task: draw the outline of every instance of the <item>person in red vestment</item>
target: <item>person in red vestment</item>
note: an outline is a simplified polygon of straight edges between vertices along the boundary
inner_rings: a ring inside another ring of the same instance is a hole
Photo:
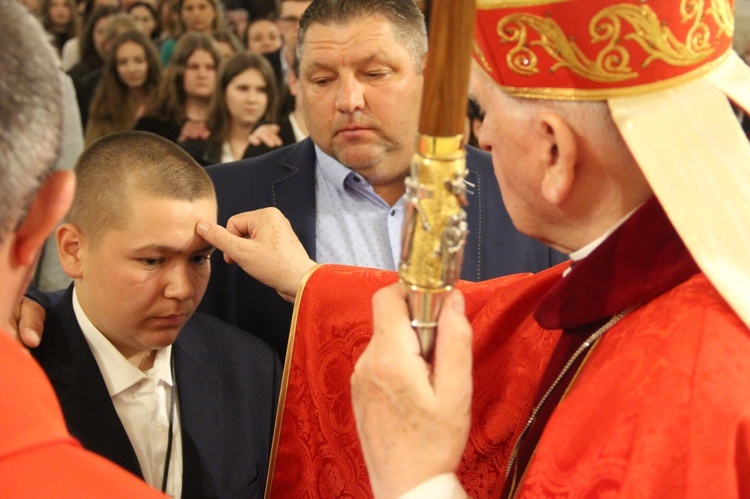
[[[10,324],[16,307],[33,274],[37,256],[49,233],[64,214],[72,201],[74,181],[73,174],[67,171],[52,172],[60,142],[62,117],[60,80],[56,63],[41,27],[19,2],[3,0],[0,4],[0,30],[6,38],[0,46],[0,115],[3,122],[0,144],[0,255],[0,316],[6,328]],[[85,450],[69,434],[54,392],[41,369],[24,350],[5,333],[0,333],[0,401],[0,495],[5,498],[51,497],[62,498],[100,497],[143,498],[163,496],[117,466]]]
[[[423,362],[410,322],[404,289],[393,274],[331,266],[308,271],[311,262],[290,247],[289,232],[274,211],[243,215],[230,220],[230,233],[254,236],[243,240],[206,223],[198,231],[246,269],[288,296],[297,295],[295,336],[291,350],[270,493],[278,497],[299,489],[329,495],[419,498],[424,497],[750,497],[750,266],[747,256],[750,245],[750,150],[729,101],[746,110],[750,105],[750,71],[731,49],[732,1],[709,2],[618,0],[479,0],[471,92],[485,113],[479,144],[491,153],[505,203],[518,229],[570,254],[573,263],[531,276],[513,276],[475,284],[461,283],[442,305],[434,364]],[[365,303],[384,284],[372,300],[372,324]],[[353,369],[350,406],[347,376]]]

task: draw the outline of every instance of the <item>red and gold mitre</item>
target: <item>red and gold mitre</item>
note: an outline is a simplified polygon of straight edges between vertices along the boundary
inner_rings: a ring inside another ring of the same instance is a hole
[[[478,0],[474,56],[479,65],[509,94],[528,97],[577,100],[603,100],[614,96],[629,95],[661,89],[701,76],[719,64],[731,51],[734,22],[734,0]]]

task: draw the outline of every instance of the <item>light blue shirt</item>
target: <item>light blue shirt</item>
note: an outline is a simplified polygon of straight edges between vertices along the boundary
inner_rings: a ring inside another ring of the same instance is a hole
[[[335,263],[392,270],[396,269],[400,258],[401,236],[401,229],[403,221],[403,197],[392,207],[376,194],[371,186],[363,176],[351,170],[326,154],[316,144],[316,262],[321,263]]]

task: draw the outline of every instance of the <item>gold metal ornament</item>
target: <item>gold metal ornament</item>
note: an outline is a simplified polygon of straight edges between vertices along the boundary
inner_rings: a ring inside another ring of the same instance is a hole
[[[399,279],[408,286],[409,295],[408,299],[413,326],[417,334],[424,358],[430,362],[433,356],[438,316],[444,295],[453,288],[460,275],[463,252],[468,231],[464,207],[467,203],[466,196],[466,163],[465,136],[459,135],[451,137],[420,136],[417,151],[411,163],[410,175],[406,180],[405,209]]]

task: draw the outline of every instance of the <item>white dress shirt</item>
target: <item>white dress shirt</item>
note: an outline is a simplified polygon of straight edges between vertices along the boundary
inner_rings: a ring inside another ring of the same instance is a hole
[[[157,350],[152,369],[142,371],[129,362],[93,324],[81,307],[74,287],[73,296],[73,308],[80,327],[99,367],[116,411],[135,451],[145,482],[161,491],[169,430],[169,414],[173,383],[170,366],[171,346]],[[182,496],[182,448],[179,411],[179,404],[175,400],[172,449],[166,494],[178,498]]]

